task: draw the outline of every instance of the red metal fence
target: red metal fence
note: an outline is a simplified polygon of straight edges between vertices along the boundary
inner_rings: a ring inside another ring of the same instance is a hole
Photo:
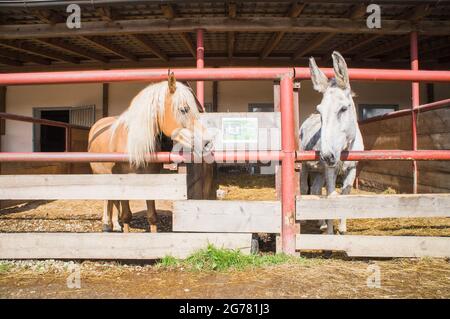
[[[310,79],[310,73],[308,68],[227,68],[225,69],[179,69],[171,70],[179,80],[280,80],[281,128],[282,150],[274,152],[216,152],[213,156],[213,160],[280,160],[282,172],[282,248],[285,253],[295,253],[295,186],[295,161],[318,160],[318,154],[314,152],[300,152],[295,149],[294,119],[293,86],[294,79]],[[83,83],[129,81],[159,81],[167,79],[168,70],[163,68],[158,70],[121,70],[24,73],[6,74],[0,74],[0,85],[42,84],[57,83]],[[428,82],[446,81],[450,83],[450,71],[385,70],[355,69],[349,69],[350,80],[372,80]],[[104,161],[111,162],[128,160],[126,154],[53,153],[0,153],[0,162],[11,161],[31,161],[82,162]],[[352,152],[343,153],[341,158],[345,160],[450,160],[450,150],[424,150],[418,151],[378,150],[376,151]],[[148,157],[148,161],[169,162],[173,161],[177,162],[184,161],[190,158],[191,154],[173,154],[161,152]],[[333,74],[333,69],[323,69],[329,77]]]

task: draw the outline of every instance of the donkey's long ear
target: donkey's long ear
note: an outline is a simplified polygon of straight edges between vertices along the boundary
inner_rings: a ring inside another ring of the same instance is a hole
[[[176,80],[173,72],[172,71],[169,75],[168,80],[168,85],[170,93],[173,94],[176,90]]]
[[[324,73],[319,69],[313,57],[310,57],[309,62],[309,66],[311,75],[311,79],[313,84],[314,89],[319,92],[324,93],[326,90],[328,86],[328,79]]]
[[[333,65],[336,80],[336,84],[343,89],[350,88],[350,84],[349,80],[347,64],[346,64],[345,60],[339,52],[335,51],[332,53]]]

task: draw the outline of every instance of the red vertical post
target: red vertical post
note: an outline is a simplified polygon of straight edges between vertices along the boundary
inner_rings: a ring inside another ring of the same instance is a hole
[[[419,82],[412,82],[412,104],[411,108],[412,130],[412,149],[417,151],[417,120],[416,116],[417,114],[414,109],[420,105]],[[417,31],[413,31],[410,35],[410,51],[411,67],[412,71],[419,70],[418,49],[418,36]],[[418,176],[417,162],[413,160],[413,193],[416,194],[417,192]]]
[[[280,85],[280,100],[281,122],[281,129],[282,149],[283,155],[281,169],[281,189],[282,211],[282,227],[281,231],[282,243],[282,252],[288,254],[295,254],[295,249],[296,245],[295,241],[296,237],[295,220],[295,133],[294,119],[293,82],[293,77],[287,74],[281,78]]]
[[[203,29],[198,29],[197,32],[197,47],[196,51],[197,55],[196,64],[197,68],[200,69],[204,68],[204,38],[203,40],[204,33]],[[197,81],[197,97],[204,111],[204,82],[202,81]]]

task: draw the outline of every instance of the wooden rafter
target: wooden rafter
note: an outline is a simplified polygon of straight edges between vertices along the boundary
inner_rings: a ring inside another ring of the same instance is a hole
[[[31,13],[38,18],[43,22],[52,25],[54,25],[61,22],[65,20],[62,16],[50,10],[32,10]]]
[[[196,51],[192,42],[187,32],[178,32],[178,34],[180,38],[185,45],[186,47],[194,58],[196,57]],[[165,18],[171,20],[175,19],[176,15],[176,13],[174,7],[170,4],[162,4],[161,3],[160,8]]]
[[[96,9],[96,13],[100,16],[102,20],[111,22],[118,19],[118,17],[116,14],[111,8],[107,7],[99,7],[97,8]]]
[[[51,60],[43,58],[38,56],[21,53],[15,52],[7,51],[3,49],[0,49],[0,56],[1,56],[14,60],[16,60],[24,62],[29,62],[38,64],[43,65],[49,65],[51,64]]]
[[[153,53],[151,54],[153,54],[158,57],[164,61],[168,61],[169,59],[167,55],[154,43],[145,35],[139,34],[137,35],[132,35],[130,36],[134,39],[147,49]]]
[[[86,50],[85,48],[75,45],[71,43],[68,43],[59,39],[54,38],[50,38],[48,39],[40,39],[36,40],[38,41],[56,48],[84,57],[101,62],[105,63],[109,63],[109,59],[101,55],[89,50]]]
[[[71,56],[67,55],[57,52],[48,50],[24,41],[18,40],[13,40],[15,41],[1,42],[1,45],[15,49],[21,50],[27,53],[31,53],[55,60],[76,64],[80,64],[80,60]]]
[[[235,33],[233,32],[227,32],[227,55],[230,60],[233,56],[235,44]],[[237,14],[237,7],[236,3],[231,2],[233,3],[228,3],[228,16],[233,19],[236,18]]]
[[[383,54],[397,50],[409,44],[410,43],[410,39],[409,35],[401,38],[385,42],[384,44],[377,46],[376,47],[365,51],[356,55],[355,60],[360,60]]]
[[[138,57],[122,48],[102,38],[98,37],[81,37],[85,40],[112,53],[132,61],[139,61]]]
[[[410,9],[406,10],[406,11],[398,16],[397,19],[404,20],[414,21],[418,21],[422,19],[428,15],[431,11],[431,6],[428,4],[422,4],[415,6],[412,10]]]
[[[270,54],[277,46],[281,41],[285,34],[285,32],[276,32],[278,33],[274,33],[264,47],[260,56],[261,59],[265,58],[270,55]],[[288,17],[292,18],[296,18],[300,15],[304,8],[305,8],[306,4],[300,2],[297,2],[293,3],[289,10],[287,14]]]
[[[23,64],[23,63],[19,61],[6,58],[2,57],[0,57],[0,64],[2,64],[12,66],[22,66]]]
[[[353,6],[349,13],[349,19],[353,20],[357,20],[362,18],[365,16],[367,7],[367,4],[361,3],[363,4],[357,4]]]
[[[145,33],[194,32],[200,27],[207,32],[282,32],[305,33],[329,33],[338,31],[342,34],[378,34],[395,35],[408,34],[413,31],[420,30],[421,34],[432,35],[448,35],[450,31],[450,21],[421,20],[415,23],[403,20],[383,20],[383,27],[379,29],[369,29],[363,21],[353,21],[347,18],[317,18],[305,17],[301,19],[294,19],[287,17],[238,17],[234,18],[224,17],[201,17],[199,18],[174,18],[168,24],[167,19],[116,20],[114,24],[106,21],[89,21],[83,22],[83,27],[79,29],[68,29],[65,23],[58,23],[54,25],[43,24],[23,25],[0,25],[0,39],[22,39],[75,36],[101,36]]]
[[[292,56],[293,59],[297,59],[304,56],[308,53],[312,51],[330,39],[336,35],[333,33],[326,33],[317,36],[312,40],[305,45],[306,46],[301,46]]]

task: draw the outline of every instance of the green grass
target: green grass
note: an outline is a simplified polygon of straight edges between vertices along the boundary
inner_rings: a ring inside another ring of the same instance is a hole
[[[217,248],[210,244],[207,248],[195,252],[186,259],[182,260],[169,256],[164,257],[157,265],[160,268],[173,269],[182,267],[189,270],[200,271],[215,271],[238,270],[249,268],[259,267],[289,263],[298,263],[307,261],[303,258],[290,256],[284,254],[268,255],[270,254],[260,255],[246,255],[237,250]]]
[[[9,270],[13,267],[12,264],[3,262],[0,262],[0,274],[1,274],[9,272]]]

